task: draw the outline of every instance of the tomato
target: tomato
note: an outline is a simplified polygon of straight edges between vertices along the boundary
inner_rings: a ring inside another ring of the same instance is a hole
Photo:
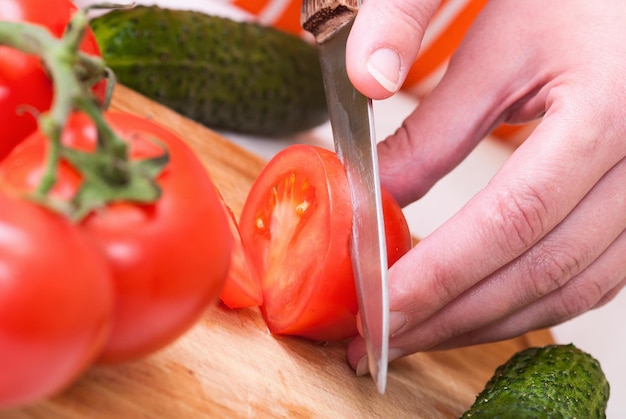
[[[400,206],[390,193],[383,186],[382,191],[383,212],[385,223],[385,231],[387,256],[388,266],[392,265],[412,248],[413,241],[408,223]]]
[[[52,83],[48,77],[38,57],[26,54],[6,46],[0,46],[0,124],[2,131],[0,138],[0,160],[4,157],[16,144],[37,129],[37,114],[50,108],[53,95]],[[48,0],[44,3],[40,0],[0,0],[0,20],[9,21],[21,21],[43,25],[53,34],[58,37],[62,35],[70,19],[78,8],[69,0]],[[81,50],[88,54],[100,56],[100,50],[92,31],[88,30],[81,45]],[[106,87],[105,80],[94,86],[94,92],[100,100],[104,99]]]
[[[275,334],[296,335],[319,341],[343,339],[357,334],[356,317],[358,307],[349,248],[352,219],[351,199],[346,172],[334,152],[308,145],[293,145],[278,153],[266,166],[253,185],[246,200],[239,223],[242,240],[260,277],[263,290],[263,303],[261,311],[271,332]],[[384,192],[384,211],[389,263],[393,263],[411,248],[411,236],[403,212],[388,192]]]
[[[228,275],[220,295],[220,299],[225,305],[231,309],[236,309],[259,306],[262,302],[262,291],[258,276],[251,264],[247,249],[245,249],[241,240],[238,224],[235,216],[232,211],[222,199],[223,206],[228,215],[229,226],[233,240],[233,247],[231,257],[231,261]]]
[[[0,408],[25,404],[53,395],[65,387],[90,365],[99,354],[111,331],[114,294],[112,276],[104,257],[91,240],[64,218],[32,203],[8,197],[4,192],[0,193]]]
[[[112,334],[103,351],[100,362],[116,362],[130,360],[149,354],[173,341],[194,324],[210,305],[216,303],[228,271],[232,242],[225,213],[215,188],[204,167],[185,143],[172,133],[149,120],[128,114],[107,112],[105,116],[114,131],[129,143],[132,160],[162,155],[161,143],[169,148],[169,163],[156,179],[163,193],[156,203],[143,205],[125,202],[112,203],[91,213],[80,224],[80,228],[98,243],[113,270],[116,292],[116,304]],[[33,189],[39,180],[46,144],[45,138],[38,132],[21,143],[0,165],[0,184],[21,191]],[[65,145],[82,150],[93,150],[96,140],[96,128],[84,114],[72,114],[64,131],[62,141]],[[80,176],[65,163],[58,170],[59,179],[52,192],[54,196],[72,196],[80,183]]]

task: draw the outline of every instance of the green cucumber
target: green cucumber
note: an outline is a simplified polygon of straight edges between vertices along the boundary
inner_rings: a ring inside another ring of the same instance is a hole
[[[526,349],[515,354],[505,363],[497,368],[494,374],[468,411],[463,414],[460,418],[487,418],[491,419],[504,418],[575,418],[586,419],[605,418],[610,387],[598,361],[590,355],[570,344],[566,345],[551,345]]]
[[[106,63],[114,72],[119,82],[176,111],[211,128],[261,136],[283,136],[306,130],[321,124],[328,119],[326,102],[319,60],[316,47],[293,35],[254,23],[237,21],[193,11],[164,9],[154,6],[138,6],[133,8],[114,10],[92,20],[90,26],[94,32]]]

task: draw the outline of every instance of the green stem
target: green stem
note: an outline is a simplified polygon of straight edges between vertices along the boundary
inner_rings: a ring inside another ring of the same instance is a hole
[[[117,136],[104,117],[103,111],[91,92],[93,85],[107,75],[108,81],[107,102],[110,98],[114,75],[107,69],[103,59],[79,52],[79,46],[88,27],[87,8],[74,15],[62,38],[58,39],[42,27],[22,22],[0,22],[0,45],[5,45],[40,58],[53,82],[54,94],[51,109],[39,116],[39,130],[50,140],[42,178],[32,198],[41,203],[62,212],[77,221],[94,209],[115,201],[154,203],[160,196],[160,188],[156,179],[170,159],[165,146],[161,156],[135,161],[130,159],[127,143]],[[70,115],[74,111],[84,112],[95,124],[97,131],[97,143],[95,152],[86,153],[62,145],[62,133]],[[60,202],[48,196],[57,179],[57,171],[61,159],[72,165],[83,177],[80,188],[70,202]]]
[[[31,25],[27,25],[20,22],[0,21],[0,45],[5,45],[21,51],[28,54],[40,55],[53,41],[48,31],[42,27]]]
[[[46,156],[45,168],[40,182],[35,192],[36,196],[41,199],[45,197],[52,188],[56,182],[56,171],[59,163],[61,146],[60,141],[61,134],[51,116],[47,115],[41,115],[39,118],[39,122],[40,128],[49,139],[49,147]]]
[[[94,80],[101,78],[107,72],[104,63],[99,57],[93,57],[83,53],[79,53],[79,46],[88,25],[88,20],[85,12],[79,11],[74,16],[63,39],[59,40],[50,34],[45,28],[20,22],[0,22],[0,45],[5,45],[29,54],[40,57],[52,80],[55,94],[50,110],[39,117],[39,126],[42,133],[50,140],[44,173],[35,193],[39,198],[44,197],[56,183],[56,174],[60,156],[61,140],[62,131],[71,112],[75,109],[78,98],[90,96],[75,71],[77,67],[80,78]]]
[[[55,44],[48,49],[42,58],[48,70],[53,81],[54,92],[63,92],[63,94],[54,94],[52,106],[49,112],[44,113],[39,120],[40,129],[50,140],[46,166],[43,178],[37,189],[36,194],[43,196],[48,193],[56,181],[56,175],[60,153],[62,131],[70,114],[74,108],[76,100],[83,92],[82,87],[74,77],[68,77],[72,72],[74,61],[67,55],[67,51],[63,45]]]
[[[98,132],[98,148],[104,151],[104,155],[108,156],[109,160],[109,164],[105,167],[105,171],[104,175],[115,184],[121,184],[128,181],[129,176],[127,164],[129,159],[128,154],[128,145],[114,132],[106,121],[99,107],[92,101],[82,98],[77,101],[77,106],[84,112],[88,114],[95,124]]]

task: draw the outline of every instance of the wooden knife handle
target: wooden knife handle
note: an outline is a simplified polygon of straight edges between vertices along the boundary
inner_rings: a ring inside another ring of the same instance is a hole
[[[352,20],[355,16],[362,0],[302,0],[301,23],[304,29],[314,35],[318,43],[323,42],[324,39],[333,34],[336,30]]]

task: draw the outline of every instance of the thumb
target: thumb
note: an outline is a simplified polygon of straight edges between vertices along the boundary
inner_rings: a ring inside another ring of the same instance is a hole
[[[399,89],[417,55],[427,26],[442,0],[403,1],[383,0],[368,0],[363,2],[356,17],[347,42],[346,53],[347,71],[350,79],[356,88],[366,96],[375,99],[383,99],[389,97]]]

